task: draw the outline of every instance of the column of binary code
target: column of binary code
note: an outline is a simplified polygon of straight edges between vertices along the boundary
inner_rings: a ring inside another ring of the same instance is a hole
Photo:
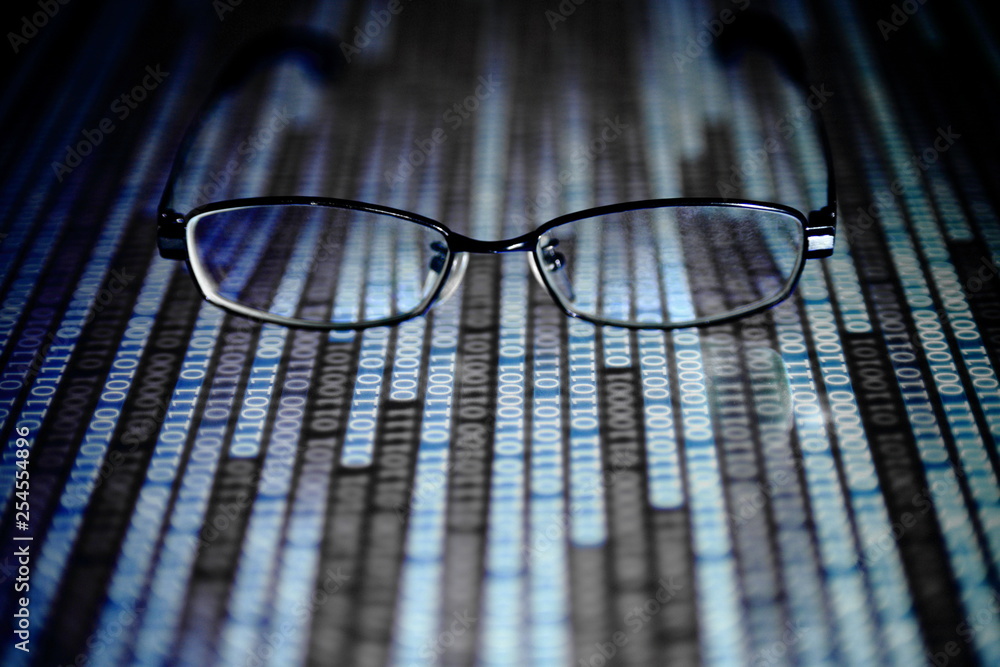
[[[340,462],[344,475],[334,482],[326,521],[327,533],[323,542],[321,562],[323,571],[334,570],[351,583],[313,610],[308,652],[313,655],[323,655],[336,662],[360,663],[367,659],[353,652],[357,645],[355,634],[363,622],[358,616],[358,596],[365,579],[360,574],[366,566],[365,538],[372,520],[371,505],[377,474],[371,465],[378,454],[378,437],[388,421],[386,395],[392,393],[386,375],[393,344],[398,342],[401,329],[380,327],[366,330],[356,336],[358,355],[343,435]],[[410,310],[421,296],[420,287],[425,282],[419,258],[431,250],[429,240],[425,242],[418,238],[423,227],[381,216],[376,218],[351,217],[349,225],[373,224],[365,265],[354,278],[363,294],[363,317],[370,319],[390,316],[393,303],[402,303],[405,294],[416,294],[416,300],[403,309]],[[358,176],[355,198],[381,202],[397,208],[409,208],[408,188],[392,188],[376,175],[395,155],[399,140],[384,118],[374,130],[374,148],[363,158],[366,166]],[[423,271],[430,271],[430,260],[422,264]],[[408,290],[400,290],[402,282],[410,283]]]
[[[224,611],[227,597],[239,556],[255,486],[259,479],[259,464],[274,376],[288,329],[270,328],[264,324],[257,332],[253,325],[236,319],[236,324],[245,328],[251,339],[246,352],[224,351],[216,372],[239,368],[243,381],[233,397],[230,410],[237,413],[219,461],[208,506],[198,530],[199,544],[187,580],[184,573],[178,574],[178,587],[186,584],[187,592],[183,604],[175,613],[180,617],[175,641],[175,659],[188,664],[204,664],[215,652],[219,623]],[[308,231],[305,226],[278,213],[278,223],[259,268],[241,295],[243,301],[264,308],[289,298],[288,292],[302,289],[294,278],[290,281],[288,267],[302,262],[294,248],[287,247],[286,238]],[[306,252],[314,251],[311,244]]]
[[[567,498],[561,511],[549,503],[531,503],[531,567],[532,605],[545,608],[553,621],[544,628],[534,626],[536,642],[531,655],[536,664],[548,664],[553,655],[567,656],[572,631],[578,656],[588,656],[593,650],[593,640],[607,637],[611,594],[608,579],[607,522],[600,431],[599,386],[600,330],[585,323],[566,319],[569,329],[563,352],[568,384],[560,388],[559,374],[547,369],[544,385],[556,395],[543,398],[549,406],[561,393],[564,411],[543,407],[532,413],[533,425],[563,422],[560,451],[565,450]],[[588,93],[598,68],[579,65],[592,57],[592,51],[579,45],[581,34],[566,34],[573,47],[560,51],[554,68],[541,74],[552,78],[538,84],[537,66],[528,61],[526,95],[534,108],[542,90],[551,94],[542,98],[550,107],[544,112],[535,112],[526,124],[525,144],[540,149],[540,160],[528,152],[525,194],[532,198],[526,212],[533,211],[537,221],[561,212],[584,209],[594,204],[595,162],[605,143],[597,136],[600,126],[593,121],[600,116]],[[597,303],[601,255],[588,250],[584,257],[571,259],[567,269],[553,276],[572,293],[576,281],[587,299]],[[564,604],[574,600],[564,616],[538,593],[544,575],[535,561],[552,556],[567,563],[567,578],[546,578],[544,585]],[[537,138],[531,135],[536,116],[554,119]],[[541,645],[543,629],[562,640]],[[551,429],[545,429],[546,437],[557,436]],[[551,453],[555,443],[544,446]],[[539,544],[540,532],[544,531],[544,540]],[[545,188],[533,189],[542,182]],[[530,170],[538,168],[538,177]]]
[[[733,328],[745,326],[746,319],[735,324],[713,327],[706,340],[706,367],[711,369],[710,393],[717,418],[716,436],[720,447],[732,534],[743,599],[747,609],[748,648],[754,656],[780,640],[786,621],[780,601],[782,591],[777,579],[774,555],[769,537],[769,513],[757,504],[760,470],[754,452],[754,441],[763,438],[759,427],[761,416],[754,413],[745,380],[748,372],[745,361],[746,350],[732,334]],[[698,240],[695,244],[711,248],[700,265],[699,280],[705,280],[712,290],[716,306],[726,310],[754,301],[759,294],[754,281],[761,270],[759,264],[769,264],[760,247],[734,246],[727,240],[721,241],[707,230],[691,229],[690,233]],[[750,493],[747,488],[751,480],[757,482]],[[748,497],[754,504],[747,507]]]
[[[736,659],[745,652],[743,632],[737,607],[739,594],[731,538],[725,518],[725,502],[721,484],[721,474],[712,427],[712,410],[708,401],[699,334],[691,330],[681,330],[672,334],[681,409],[681,428],[686,469],[692,536],[695,554],[694,576],[697,599],[706,611],[700,620],[700,646],[707,659],[726,656]],[[690,320],[697,315],[696,288],[689,282],[688,247],[693,241],[683,237],[674,219],[668,217],[667,222],[654,225],[654,238],[660,263],[664,268],[661,277],[668,317],[676,321]],[[697,250],[691,247],[690,254],[697,255]]]
[[[621,321],[630,321],[634,315],[634,304],[630,266],[637,238],[637,226],[632,224],[601,224],[602,219],[594,219],[590,221],[582,221],[576,224],[597,224],[594,235],[598,240],[602,265],[600,282],[601,290],[600,304],[598,312],[605,317]],[[603,330],[604,348],[608,347],[608,332],[614,330]],[[626,221],[631,217],[630,213],[624,214]]]
[[[618,230],[604,226],[605,244],[601,254],[604,265],[602,269],[602,311],[614,314],[615,319],[627,321],[631,321],[634,317],[633,285],[630,281],[628,246],[629,246],[630,229]],[[604,367],[625,368],[632,364],[632,336],[629,330],[621,327],[603,327],[601,331],[601,356]],[[596,169],[598,176],[598,183],[595,188],[595,195],[603,200],[604,192],[615,192],[610,185],[615,171],[602,162]],[[613,198],[618,199],[617,194],[612,194]]]
[[[523,551],[527,573],[528,607],[526,616],[529,636],[529,661],[535,664],[565,664],[571,661],[571,642],[567,530],[570,518],[565,496],[566,472],[564,418],[563,343],[566,333],[567,318],[555,307],[545,289],[532,282],[530,292],[532,327],[530,360],[532,372],[527,534]],[[536,168],[535,182],[553,183],[557,171],[554,119],[546,114],[536,142],[537,159],[528,163]],[[541,219],[555,218],[559,211],[557,197],[548,197],[538,205]]]
[[[486,554],[484,563],[486,576],[483,588],[483,606],[481,659],[487,665],[516,665],[525,663],[524,643],[516,639],[524,631],[523,620],[527,615],[523,554],[525,539],[526,435],[526,361],[529,312],[529,276],[520,264],[508,261],[501,264],[496,398],[496,413],[489,490]],[[523,149],[513,155],[507,198],[509,202],[520,201],[527,174]],[[508,215],[502,236],[511,237],[522,231],[515,227],[513,217]]]
[[[446,507],[454,376],[458,346],[459,301],[451,300],[436,308],[431,330],[428,366],[427,396],[422,417],[420,438],[412,492],[423,500],[411,509],[406,540],[405,557],[397,599],[397,627],[390,659],[393,664],[408,664],[425,659],[428,641],[433,644],[440,619],[440,588],[444,574],[444,553],[446,525]]]
[[[351,421],[361,419],[354,407],[360,395],[370,413],[372,402],[380,400],[379,394],[359,393],[365,386],[361,355],[371,363],[373,345],[376,351],[387,343],[384,330],[370,330],[361,335],[348,331],[325,333],[319,368],[319,387],[310,391],[315,397],[306,410],[311,417],[304,439],[306,447],[299,462],[300,471],[276,584],[275,599],[254,651],[266,664],[292,664],[307,660],[308,654],[322,654],[340,661],[349,649],[352,605],[362,554],[362,539],[370,478],[366,470],[342,478],[332,472],[342,470],[335,459],[337,447],[344,443]],[[356,321],[367,316],[369,305],[380,297],[371,290],[366,258],[380,237],[397,238],[378,228],[381,217],[348,210],[330,212],[330,234],[326,237],[322,261],[328,284],[313,293],[333,295],[327,311],[333,321]],[[351,198],[379,201],[379,171],[384,157],[384,126],[378,125],[373,135],[359,134],[345,117],[358,143],[344,147],[355,168],[336,171],[337,177]],[[379,150],[358,151],[358,145],[375,145]],[[337,581],[335,587],[324,584],[332,577]],[[367,353],[357,354],[367,340]]]
[[[581,522],[574,527],[575,539],[581,543],[593,545],[602,542],[605,538],[603,489],[600,483],[600,463],[599,448],[587,446],[590,438],[597,444],[598,426],[596,403],[596,377],[587,363],[594,352],[595,342],[589,339],[594,330],[590,325],[571,326],[571,363],[571,367],[571,433],[575,436],[570,446],[578,452],[571,467],[574,471],[571,488],[571,499],[589,506],[583,514],[594,521]],[[600,303],[602,273],[601,250],[601,227],[592,220],[574,223],[569,245],[576,267],[572,274],[572,290],[580,309],[591,313]],[[593,402],[593,415],[588,409]],[[574,337],[584,339],[575,342]]]
[[[391,331],[384,327],[365,329],[360,335],[360,359],[354,386],[352,404],[341,454],[341,465],[353,468],[363,468],[370,465],[374,456],[376,426],[381,402]],[[386,260],[387,238],[390,234],[380,233],[379,229],[373,228],[370,233],[371,244],[368,249],[367,272],[363,279],[364,305],[365,316],[380,318],[389,315],[388,304],[390,297],[386,277],[391,280],[392,264]]]
[[[261,615],[257,628],[260,634],[251,656],[232,654],[237,661],[259,659],[265,664],[284,665],[302,662],[307,654],[310,630],[333,591],[323,585],[328,576],[339,576],[336,562],[331,563],[322,552],[324,529],[333,488],[335,488],[336,452],[345,426],[350,403],[350,380],[356,369],[356,338],[352,335],[335,337],[321,332],[313,347],[311,386],[306,390],[310,398],[306,406],[291,492],[288,517],[272,585],[273,594]],[[310,303],[317,314],[335,311],[335,282],[342,269],[331,261],[322,263],[308,292]]]
[[[350,467],[364,467],[371,464],[373,456],[375,428],[380,403],[389,333],[387,329],[368,329],[360,334],[360,355],[346,431],[340,453],[340,465]],[[364,319],[382,318],[389,315],[382,289],[375,283],[382,281],[387,269],[391,272],[391,265],[387,266],[383,257],[388,229],[381,233],[372,226],[357,244],[367,261],[352,275],[341,274],[342,280],[354,280],[356,290],[364,294],[361,306]],[[395,206],[402,203],[401,197],[405,197],[405,189],[395,188],[387,192],[382,180],[377,176],[381,157],[372,157],[356,195],[362,201],[381,201],[386,194],[390,196],[389,204]],[[372,150],[372,156],[388,155],[386,130],[380,128],[376,133],[376,142]],[[364,221],[360,219],[354,225],[345,226],[353,236],[361,234]]]
[[[363,283],[357,282],[357,276],[363,275],[364,263],[370,241],[371,228],[367,225],[352,228],[343,226],[344,239],[342,246],[333,312],[333,322],[356,322],[361,318],[363,310]],[[333,332],[330,339],[344,340],[353,339],[354,334]]]
[[[217,489],[209,512],[212,526],[221,526],[208,545],[202,530],[202,540],[206,547],[196,561],[191,593],[187,600],[184,629],[181,641],[181,661],[193,664],[204,662],[218,635],[219,620],[226,603],[228,585],[235,574],[233,564],[238,559],[241,570],[245,567],[241,552],[246,553],[248,543],[259,542],[251,552],[256,562],[268,563],[278,543],[276,539],[257,539],[262,513],[269,504],[253,502],[254,487],[272,481],[262,478],[262,451],[269,460],[273,450],[280,451],[280,445],[270,446],[265,441],[268,420],[276,394],[277,380],[290,333],[287,327],[268,323],[262,326],[239,407],[239,413],[225,458],[221,463]],[[260,306],[275,314],[289,317],[298,314],[324,226],[320,212],[310,208],[287,208],[280,212],[281,222],[269,251],[287,260],[274,265],[275,271],[265,279],[276,287],[269,304]],[[243,532],[244,522],[249,520],[251,502],[256,521]],[[271,528],[280,530],[280,522],[271,522]]]
[[[743,360],[758,431],[758,456],[764,472],[762,483],[767,491],[767,507],[759,512],[767,514],[773,526],[779,588],[784,594],[783,612],[787,621],[809,630],[794,645],[794,650],[804,662],[825,660],[834,649],[828,599],[808,518],[808,503],[801,476],[802,459],[795,454],[796,437],[792,430],[790,393],[786,369],[776,350],[779,346],[768,313],[739,322],[738,330],[744,351]],[[737,156],[749,153],[760,145],[763,128],[755,122],[756,114],[732,113],[731,121],[733,150]],[[742,109],[752,105],[751,88],[744,75],[730,76],[733,109]],[[741,195],[766,199],[771,195],[768,170],[757,170],[749,175],[750,188]],[[759,636],[764,646],[773,645],[766,637],[784,633],[783,623],[766,629]]]
[[[607,576],[607,555],[603,547],[607,538],[607,520],[600,432],[597,371],[598,331],[593,325],[570,319],[565,357],[568,374],[567,408],[562,417],[569,427],[566,440],[569,523],[570,624],[574,632],[573,640],[577,658],[589,656],[594,650],[592,637],[607,637],[611,594]],[[577,67],[566,65],[565,95],[559,100],[560,112],[565,118],[556,137],[556,153],[558,166],[572,164],[579,148],[588,138],[588,105]],[[583,252],[564,268],[567,274],[561,278],[577,298],[591,304],[596,302],[600,263],[592,241],[589,249],[585,241],[580,243]],[[594,206],[593,161],[587,160],[580,165],[577,179],[569,182],[564,193],[563,209],[572,211]],[[571,244],[579,241],[571,234]],[[569,54],[570,62],[578,62]],[[558,229],[572,231],[572,227]]]
[[[317,363],[321,331],[299,331],[293,333],[290,355],[283,372],[277,414],[271,430],[248,528],[242,544],[239,565],[229,598],[225,624],[219,633],[223,664],[238,664],[255,656],[261,660],[297,628],[308,622],[305,612],[282,620],[269,634],[267,625],[268,599],[274,592],[285,526],[284,514],[292,504],[294,479],[303,462],[306,446],[301,443],[305,420],[310,416],[307,401]],[[332,307],[333,272],[337,266],[333,252],[338,246],[336,233],[324,226],[311,264],[307,267],[306,284],[298,302],[297,316],[310,319],[322,319],[329,316]],[[304,178],[322,181],[327,172],[320,163],[305,171]],[[321,162],[326,141],[323,135],[312,156]]]
[[[427,319],[420,317],[403,323],[397,331],[392,353],[392,375],[388,398],[382,408],[377,435],[368,530],[363,545],[356,601],[348,611],[349,619],[348,633],[352,641],[346,658],[359,665],[383,665],[387,659],[393,626],[393,616],[408,515],[416,500],[409,495],[421,415],[421,380]],[[442,175],[441,166],[445,159],[438,150],[430,154],[420,180],[410,179],[404,191],[408,197],[400,207],[423,212],[434,219],[465,219],[464,213],[450,209],[443,215],[442,191],[447,177]],[[404,272],[425,268],[415,246],[403,246],[398,247],[400,269]],[[478,581],[480,560],[463,552],[456,558]],[[313,640],[313,651],[329,656],[321,630]],[[477,262],[472,265],[464,291],[467,297],[475,288]],[[399,284],[402,299],[415,298],[420,286]],[[454,443],[457,475],[466,443],[460,438]],[[460,514],[466,500],[464,496],[461,503],[449,501],[449,511]],[[467,353],[468,337],[462,336],[465,369],[471,361]],[[448,173],[457,175],[465,173],[460,159]],[[456,580],[456,571],[449,566],[449,583]],[[410,146],[410,136],[405,133],[400,145]],[[461,591],[466,592],[469,586],[465,580],[459,579]],[[486,413],[484,407],[476,418],[483,429],[482,419]],[[464,315],[469,314],[468,297],[462,308]],[[459,539],[473,536],[463,532],[458,534]]]
[[[650,533],[646,529],[650,513],[647,499],[645,443],[640,359],[635,359],[636,334],[624,328],[604,327],[601,331],[603,359],[598,377],[601,388],[600,412],[604,481],[606,487],[608,526],[607,556],[609,587],[613,593],[609,615],[608,635],[594,638],[601,644],[592,648],[588,661],[595,655],[613,653],[625,664],[649,664],[662,654],[661,636],[656,631],[660,618],[673,612],[673,593],[684,584],[666,581],[655,570]],[[623,146],[596,165],[595,197],[601,201],[625,201],[643,198],[646,186],[639,161],[625,157],[639,154],[639,137],[630,132],[622,137]],[[634,260],[642,245],[636,237],[637,226],[627,224],[615,235],[613,264],[607,266],[605,283],[616,282],[625,287],[627,307],[618,311],[631,320],[639,309]],[[626,89],[609,96],[619,104],[632,99],[631,91]],[[655,269],[652,274],[654,290],[658,282]],[[627,106],[624,113],[631,118],[632,113]],[[608,72],[606,81],[614,80]]]
[[[666,332],[642,331],[637,334],[643,391],[647,490],[652,512],[651,520],[655,575],[687,582],[692,581],[690,551],[687,546],[689,530],[688,519],[684,511],[685,493],[679,452],[674,393],[671,386],[671,367]],[[673,72],[662,65],[662,58],[649,57],[655,50],[660,35],[651,34],[636,40],[632,59],[639,71],[637,83],[644,142],[655,147],[671,145],[677,114],[665,114],[661,111],[675,99],[671,88],[675,79]],[[696,634],[697,615],[694,610],[694,586],[688,587],[658,619],[657,628],[666,641],[660,641],[663,659],[681,662],[694,660],[697,653]],[[651,252],[638,255],[639,286],[638,317],[641,321],[654,322],[659,320],[667,294],[661,287],[655,245],[651,244]],[[628,181],[645,184],[646,188],[634,194],[636,199],[673,194],[668,190],[653,189],[652,184],[676,184],[678,180],[675,156],[655,149],[649,152],[646,160],[638,161],[643,170]],[[665,6],[655,4],[647,16],[639,17],[635,24],[670,25],[663,17]],[[642,155],[642,146],[635,146],[634,153]]]

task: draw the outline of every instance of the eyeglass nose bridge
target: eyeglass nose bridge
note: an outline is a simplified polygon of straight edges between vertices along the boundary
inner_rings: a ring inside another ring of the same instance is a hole
[[[539,236],[537,231],[532,231],[511,239],[489,241],[479,240],[452,232],[448,239],[448,245],[452,252],[457,253],[496,254],[510,252],[531,252],[538,240]]]
[[[532,253],[527,259],[532,274],[543,289],[548,289],[539,269],[537,257],[533,253],[539,239],[538,231],[532,231],[515,238],[491,241],[480,240],[452,232],[448,240],[448,246],[455,257],[450,274],[438,297],[438,303],[442,304],[452,296],[461,283],[468,265],[470,254],[496,254],[516,252]]]

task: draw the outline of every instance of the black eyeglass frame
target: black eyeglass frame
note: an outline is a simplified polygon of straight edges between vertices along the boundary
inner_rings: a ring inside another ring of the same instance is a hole
[[[158,245],[162,257],[186,262],[204,299],[213,304],[251,319],[292,327],[325,330],[356,330],[393,325],[426,314],[438,299],[450,279],[458,253],[483,254],[530,252],[533,271],[565,315],[601,326],[612,326],[636,330],[665,330],[721,324],[762,312],[785,300],[796,287],[806,260],[828,257],[833,253],[836,232],[837,200],[832,152],[821,112],[812,114],[827,168],[827,205],[806,215],[797,209],[781,204],[751,200],[698,197],[641,200],[600,206],[559,216],[520,236],[510,239],[488,241],[475,239],[456,232],[437,221],[415,213],[371,203],[336,198],[301,196],[273,196],[232,199],[209,203],[182,214],[172,208],[174,185],[184,166],[193,143],[217,98],[237,85],[253,71],[254,60],[232,60],[185,134],[174,162],[159,206]],[[789,215],[801,223],[803,244],[790,278],[778,295],[722,315],[663,324],[603,319],[574,311],[548,280],[537,251],[541,238],[551,229],[583,219],[643,209],[696,206],[745,208]],[[188,248],[195,246],[194,231],[200,217],[225,210],[265,206],[306,206],[348,209],[393,217],[436,230],[445,240],[449,252],[435,287],[416,308],[396,316],[365,322],[320,322],[278,316],[234,302],[205,287],[214,283]],[[730,27],[728,42],[716,44],[730,53],[746,45],[770,52],[798,83],[806,85],[805,62],[795,39],[785,26],[767,14],[748,16],[742,23],[753,27],[733,37],[735,25]],[[321,59],[330,54],[323,48],[330,38],[312,32],[296,30],[252,43],[259,60],[293,50],[306,50],[319,57],[328,74],[334,69]]]
[[[209,302],[233,312],[256,320],[293,327],[326,330],[359,330],[381,326],[390,326],[426,314],[438,300],[449,280],[459,253],[486,254],[525,252],[530,254],[533,271],[539,278],[553,300],[566,315],[601,326],[613,326],[631,329],[658,329],[665,330],[728,322],[765,310],[787,298],[794,289],[807,258],[828,256],[832,249],[824,249],[826,233],[809,236],[809,221],[796,209],[778,204],[748,200],[701,198],[677,198],[644,200],[600,206],[559,216],[520,236],[509,239],[490,241],[475,239],[454,231],[437,221],[412,212],[354,200],[300,196],[274,196],[236,199],[210,203],[192,210],[175,229],[183,230],[183,238],[174,238],[170,248],[161,244],[161,254],[172,259],[182,259],[187,262],[201,295]],[[541,240],[550,230],[572,222],[600,216],[647,209],[708,206],[767,211],[791,216],[802,225],[804,246],[783,290],[770,298],[721,316],[710,316],[671,324],[653,324],[596,318],[573,310],[560,293],[546,278],[547,274],[539,254]],[[322,207],[360,211],[393,217],[435,230],[445,241],[448,252],[435,288],[413,309],[392,317],[358,323],[322,322],[279,316],[235,302],[206,287],[214,282],[196,255],[187,250],[195,246],[196,223],[203,216],[233,209],[275,206]],[[810,249],[810,239],[820,239],[820,247]]]

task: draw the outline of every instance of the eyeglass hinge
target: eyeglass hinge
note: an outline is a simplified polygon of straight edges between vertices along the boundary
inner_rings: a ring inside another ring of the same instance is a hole
[[[833,254],[835,242],[836,224],[836,211],[830,207],[825,208],[810,213],[807,226],[805,230],[807,245],[805,256],[807,259],[828,257]]]
[[[168,259],[187,260],[187,249],[186,244],[184,218],[175,211],[167,209],[160,212],[158,224],[158,246],[161,257]]]

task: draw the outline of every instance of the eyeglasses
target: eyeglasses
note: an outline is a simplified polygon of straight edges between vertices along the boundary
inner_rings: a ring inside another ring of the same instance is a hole
[[[645,200],[598,207],[558,217],[517,238],[495,241],[475,240],[421,215],[374,204],[341,199],[309,197],[259,197],[213,202],[181,215],[171,208],[172,188],[194,132],[189,130],[160,206],[159,247],[164,257],[187,260],[199,289],[208,301],[236,314],[286,326],[345,331],[391,325],[425,314],[434,304],[450,297],[461,282],[470,254],[526,252],[532,273],[566,314],[596,324],[638,329],[671,329],[720,323],[763,311],[788,297],[797,283],[806,259],[828,257],[833,251],[836,222],[836,200],[830,147],[820,116],[816,115],[817,131],[828,167],[828,205],[807,215],[781,204],[745,200],[694,198]],[[772,19],[761,17],[744,34],[754,33],[754,45],[765,44],[795,78],[805,81],[801,57],[791,35]],[[294,38],[287,41],[300,46],[309,40]]]

